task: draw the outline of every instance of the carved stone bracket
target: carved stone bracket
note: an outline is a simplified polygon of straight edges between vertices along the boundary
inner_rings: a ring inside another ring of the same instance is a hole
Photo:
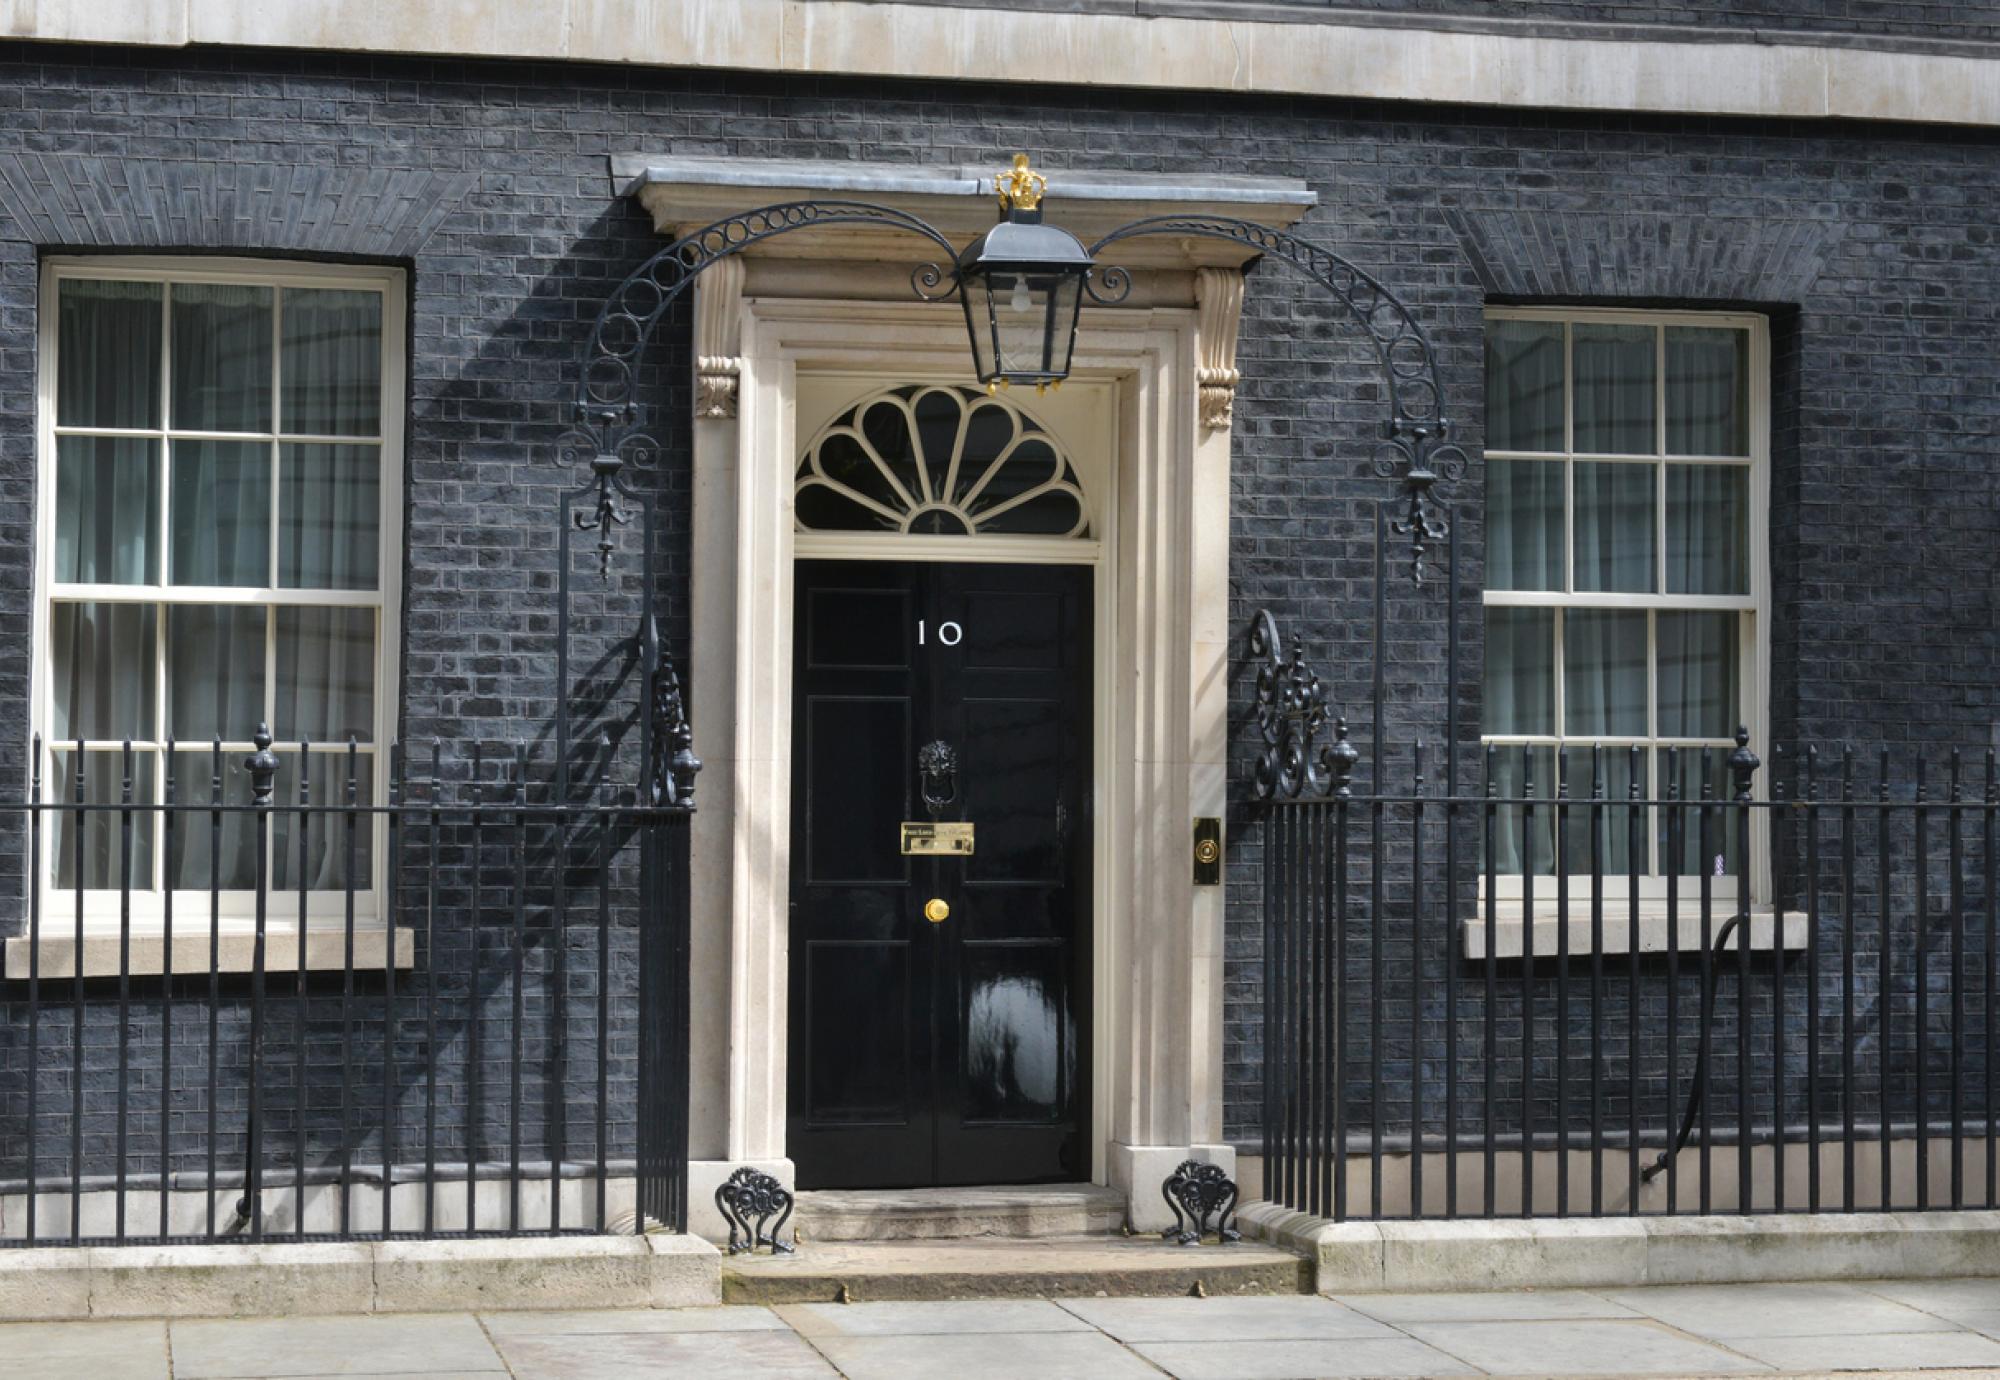
[[[1244,288],[1243,276],[1239,269],[1205,268],[1196,270],[1195,290],[1198,307],[1197,326],[1199,413],[1202,426],[1211,431],[1227,428],[1231,422],[1235,390],[1241,376],[1235,365]]]
[[[741,257],[731,256],[715,262],[705,274],[697,292],[694,334],[697,380],[696,415],[697,419],[725,419],[737,416],[738,385],[741,367],[741,307],[745,265]]]

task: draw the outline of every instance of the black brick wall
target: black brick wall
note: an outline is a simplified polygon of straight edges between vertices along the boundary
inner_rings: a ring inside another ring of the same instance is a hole
[[[1981,131],[1415,108],[1190,94],[1041,90],[1027,109],[1013,88],[297,55],[172,54],[33,47],[0,51],[0,591],[0,780],[25,780],[37,254],[53,250],[137,247],[362,257],[410,271],[412,334],[403,734],[446,742],[447,773],[463,777],[470,742],[537,741],[548,729],[553,495],[570,480],[551,460],[588,321],[613,284],[658,244],[640,212],[610,198],[605,156],[626,151],[996,165],[1020,147],[1055,172],[1069,165],[1171,172],[1191,167],[1308,178],[1322,199],[1301,232],[1346,254],[1416,306],[1438,346],[1452,410],[1477,456],[1482,305],[1490,297],[1753,307],[1773,313],[1777,411],[1772,523],[1776,740],[1928,752],[1991,741],[2000,676],[1994,555],[2000,521],[1993,434],[2000,417],[2000,261],[1987,212],[2000,188],[2000,145]],[[1246,305],[1235,438],[1232,605],[1239,628],[1266,603],[1302,634],[1343,709],[1366,720],[1370,505],[1393,490],[1369,470],[1383,402],[1370,356],[1337,310],[1270,268],[1255,274]],[[1258,926],[1259,825],[1240,807],[1231,845],[1227,1055],[1230,1134],[1254,1138],[1261,974]],[[1409,738],[1438,733],[1443,633],[1437,595],[1400,590],[1392,608],[1390,772],[1407,772]],[[672,443],[686,406],[685,323],[676,323],[647,394],[667,421],[668,458],[651,480],[664,503],[670,640],[683,645],[687,473]],[[25,1076],[20,988],[10,987],[0,1037],[0,1162],[19,1161]],[[1480,580],[1480,473],[1450,489],[1468,590]],[[465,989],[464,932],[446,929],[439,960],[460,1004],[505,996]],[[1231,702],[1240,782],[1251,754],[1246,665]],[[1833,6],[1807,8],[1859,24],[1940,6]],[[1477,724],[1477,610],[1467,621],[1465,723]],[[20,848],[0,846],[0,881],[18,886]],[[107,1026],[92,1025],[93,1069],[102,1072]],[[134,1022],[142,1059],[156,1013]]]

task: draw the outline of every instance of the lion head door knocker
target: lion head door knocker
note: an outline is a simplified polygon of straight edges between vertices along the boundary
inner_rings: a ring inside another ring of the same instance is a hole
[[[1218,1165],[1190,1160],[1182,1162],[1162,1184],[1162,1195],[1175,1217],[1175,1225],[1161,1233],[1163,1238],[1185,1246],[1197,1244],[1212,1229],[1220,1245],[1240,1241],[1240,1234],[1232,1225],[1233,1210],[1238,1196],[1237,1186]]]
[[[920,792],[923,803],[934,820],[957,799],[957,760],[955,748],[944,740],[935,740],[920,747],[917,756],[917,765],[920,777]]]

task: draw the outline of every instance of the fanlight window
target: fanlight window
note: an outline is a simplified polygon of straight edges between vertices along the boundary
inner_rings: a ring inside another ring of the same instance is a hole
[[[867,397],[823,429],[810,444],[795,476],[795,519],[801,531],[895,531],[924,534],[971,535],[998,534],[1087,537],[1088,515],[1075,469],[1054,438],[1008,401],[959,386],[903,385]]]

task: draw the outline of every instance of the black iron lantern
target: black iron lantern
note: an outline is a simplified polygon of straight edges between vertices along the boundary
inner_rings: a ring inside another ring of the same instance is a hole
[[[1069,372],[1084,284],[1094,263],[1082,243],[1068,231],[1043,223],[1041,204],[1047,181],[1029,169],[1027,154],[1015,155],[1013,170],[994,179],[1002,214],[998,223],[958,255],[957,273],[977,377],[990,390],[1013,383],[1034,384],[1039,388],[1058,384]]]

